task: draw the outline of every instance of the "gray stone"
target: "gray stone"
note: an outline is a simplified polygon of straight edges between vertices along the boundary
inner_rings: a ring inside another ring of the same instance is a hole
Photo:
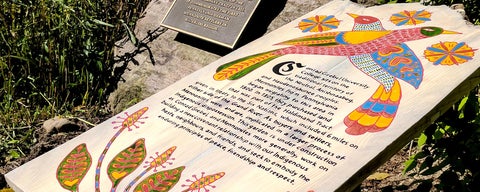
[[[154,0],[148,5],[142,18],[137,22],[135,32],[137,39],[141,40],[149,37],[149,33],[158,36],[146,44],[151,52],[145,50],[145,47],[141,47],[144,51],[133,58],[135,62],[128,62],[127,68],[122,75],[123,81],[118,83],[118,87],[109,97],[109,107],[113,113],[118,113],[130,106],[146,98],[193,72],[218,59],[222,55],[204,48],[198,48],[190,44],[178,41],[178,33],[172,30],[167,30],[163,33],[159,32],[153,33],[156,29],[161,29],[160,24],[164,16],[173,2],[172,0]],[[326,0],[290,0],[286,1],[276,0],[262,0],[268,7],[272,3],[283,9],[270,23],[266,29],[267,33],[321,6],[330,1]],[[117,43],[121,46],[114,52],[119,56],[136,51],[137,47],[126,39]],[[267,14],[264,11],[259,14]],[[118,63],[119,66],[126,63]],[[226,50],[227,53],[233,50]]]
[[[65,132],[79,130],[80,128],[79,126],[72,122],[67,119],[59,117],[54,117],[54,118],[46,120],[43,124],[42,127],[47,135],[50,134],[57,132]]]

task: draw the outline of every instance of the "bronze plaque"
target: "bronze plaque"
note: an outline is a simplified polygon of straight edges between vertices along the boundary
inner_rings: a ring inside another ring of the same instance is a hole
[[[226,47],[233,48],[237,42],[242,32],[260,1],[261,0],[176,0],[173,4],[162,22],[162,25],[171,29],[197,37]]]

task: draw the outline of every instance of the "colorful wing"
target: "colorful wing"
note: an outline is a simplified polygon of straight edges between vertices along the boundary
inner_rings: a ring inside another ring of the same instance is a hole
[[[384,49],[372,54],[372,58],[383,68],[392,75],[410,84],[416,88],[418,88],[422,81],[423,77],[423,67],[420,61],[412,50],[406,45],[406,44],[403,43]]]
[[[310,35],[305,36],[293,39],[278,43],[275,45],[283,45],[306,46],[324,46],[345,45],[360,44],[381,38],[391,33],[391,31],[383,30],[381,31],[353,31],[333,32],[321,33]]]
[[[304,36],[297,38],[292,39],[275,44],[276,45],[295,45],[293,46],[301,45],[305,46],[306,45],[317,46],[321,46],[321,45],[325,46],[332,45],[336,45],[338,44],[335,39],[340,32],[328,32],[324,33],[318,33],[311,35]]]

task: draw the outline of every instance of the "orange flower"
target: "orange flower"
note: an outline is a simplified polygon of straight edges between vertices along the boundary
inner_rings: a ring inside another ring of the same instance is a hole
[[[426,59],[427,59],[435,65],[458,65],[464,63],[473,58],[474,52],[478,49],[473,49],[464,42],[440,42],[429,47],[424,51],[424,55]]]
[[[423,10],[417,11],[406,11],[405,9],[405,11],[393,14],[390,18],[390,21],[398,26],[405,25],[415,25],[423,23],[427,21],[430,21],[431,13],[427,11]]]
[[[319,16],[320,15],[315,15],[317,16],[306,18],[307,19],[302,19],[298,25],[298,28],[302,30],[302,32],[321,32],[326,31],[337,28],[340,22],[338,19],[337,19],[332,15],[327,16],[323,15]]]

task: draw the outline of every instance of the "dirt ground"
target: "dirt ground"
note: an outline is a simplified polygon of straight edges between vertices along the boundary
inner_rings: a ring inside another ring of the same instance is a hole
[[[42,126],[37,128],[34,133],[37,143],[30,148],[30,151],[26,151],[26,156],[18,159],[7,161],[5,165],[0,165],[0,191],[4,188],[8,187],[4,177],[4,173],[5,174],[19,166],[49,151],[57,146],[62,144],[66,142],[91,128],[92,126],[79,119],[68,119],[68,121],[61,121],[60,123],[58,119],[47,127]],[[89,119],[88,123],[96,124],[100,123],[109,118],[105,116],[103,117],[97,117],[93,119]]]
[[[402,172],[404,168],[404,162],[408,160],[411,155],[415,154],[416,150],[408,145],[399,151],[388,161],[376,170],[376,172],[366,179],[361,185],[360,190],[363,191],[402,191],[406,189],[412,189],[412,185],[415,180],[415,178],[405,175]]]

